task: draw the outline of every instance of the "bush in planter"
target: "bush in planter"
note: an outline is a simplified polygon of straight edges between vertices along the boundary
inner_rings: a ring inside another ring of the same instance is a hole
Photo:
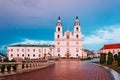
[[[120,68],[120,52],[118,52],[118,65]]]
[[[9,65],[11,64],[7,65],[7,70],[9,73],[11,69],[11,65]]]
[[[107,63],[108,65],[112,65],[113,61],[114,61],[113,56],[114,55],[110,52],[108,52],[108,56]]]
[[[118,59],[118,55],[116,53],[114,56],[114,60],[117,61]]]
[[[106,61],[106,53],[100,53],[100,64],[104,64]]]
[[[17,68],[17,64],[15,64],[12,66],[14,71],[16,71]]]
[[[1,72],[4,73],[5,69],[5,65],[2,65],[1,68]]]

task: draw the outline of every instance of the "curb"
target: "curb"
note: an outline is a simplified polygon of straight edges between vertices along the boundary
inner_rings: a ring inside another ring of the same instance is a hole
[[[101,67],[102,67],[109,72],[109,73],[111,80],[120,80],[120,74],[111,68],[109,68],[105,66],[100,65],[95,63],[90,63]]]

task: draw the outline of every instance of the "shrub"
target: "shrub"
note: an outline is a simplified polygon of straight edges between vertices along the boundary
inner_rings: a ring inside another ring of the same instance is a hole
[[[114,56],[114,60],[117,61],[118,61],[118,55],[116,53]]]
[[[110,52],[108,52],[108,56],[107,63],[108,65],[112,65],[113,61],[114,61],[113,56],[114,55]]]
[[[118,65],[120,68],[120,52],[118,52]]]
[[[101,53],[100,56],[100,64],[104,64],[106,61],[106,53]]]
[[[5,65],[2,65],[1,68],[1,72],[4,73],[5,69]]]
[[[9,62],[15,62],[17,61],[13,59]]]
[[[11,69],[11,65],[9,65],[11,64],[7,65],[7,71],[9,72]]]

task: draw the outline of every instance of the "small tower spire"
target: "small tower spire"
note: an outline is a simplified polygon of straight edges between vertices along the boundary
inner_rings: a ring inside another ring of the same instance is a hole
[[[78,20],[78,16],[76,16],[76,19],[74,25],[77,26],[75,25],[80,25],[79,21]]]
[[[61,19],[60,21],[60,17],[59,15],[58,20],[56,25],[58,26],[62,26]]]
[[[60,20],[60,16],[59,15],[58,20]]]
[[[76,16],[76,19],[78,19],[78,16]]]

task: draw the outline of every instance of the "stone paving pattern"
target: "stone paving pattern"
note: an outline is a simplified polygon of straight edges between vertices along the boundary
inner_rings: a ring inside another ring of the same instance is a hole
[[[87,62],[77,61],[60,61],[56,63],[55,66],[54,66],[47,68],[43,69],[30,72],[21,74],[15,75],[5,77],[4,76],[2,80],[111,80],[110,75],[108,71],[101,67]]]

